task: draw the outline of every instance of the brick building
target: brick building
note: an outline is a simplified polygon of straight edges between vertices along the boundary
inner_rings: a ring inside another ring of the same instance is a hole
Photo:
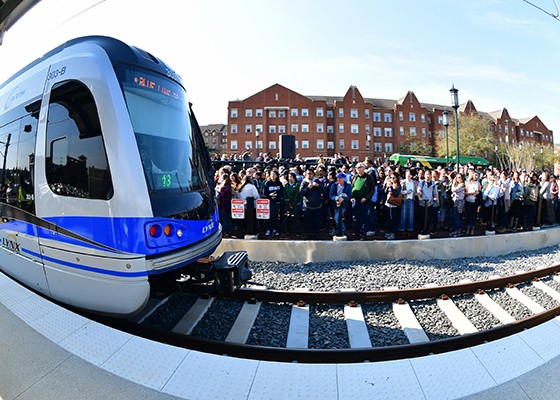
[[[227,153],[240,154],[247,150],[256,154],[260,152],[270,152],[274,155],[279,152],[280,135],[295,135],[297,153],[304,157],[323,155],[331,156],[339,152],[354,158],[375,157],[387,157],[403,148],[409,141],[423,141],[433,153],[436,133],[443,130],[442,114],[445,109],[452,113],[451,106],[421,103],[412,90],[399,100],[364,98],[356,86],[350,86],[344,97],[328,96],[304,96],[279,84],[275,84],[243,100],[229,101],[228,109]],[[515,144],[521,142],[553,146],[553,134],[537,116],[524,119],[513,119],[506,109],[489,113],[478,111],[470,99],[458,109],[461,114],[477,114],[488,120],[489,128],[496,136],[499,143]]]
[[[228,151],[227,140],[227,126],[223,124],[211,124],[211,125],[200,126],[205,143],[205,144],[210,151],[211,152],[220,154]]]

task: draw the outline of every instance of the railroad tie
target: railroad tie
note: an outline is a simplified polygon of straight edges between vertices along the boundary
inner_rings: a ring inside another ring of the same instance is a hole
[[[293,305],[292,307],[288,335],[286,345],[287,348],[308,348],[309,334],[309,304],[303,305]]]
[[[511,297],[527,307],[532,313],[537,314],[546,311],[545,308],[526,295],[517,288],[515,287],[509,288],[509,287],[505,290]]]
[[[560,293],[543,282],[541,281],[535,281],[534,283],[533,281],[533,286],[541,290],[555,300],[559,302],[560,302]]]
[[[493,300],[488,294],[485,293],[475,294],[475,299],[493,315],[503,324],[512,323],[516,321],[514,317]]]
[[[428,342],[429,338],[415,316],[409,304],[405,302],[406,303],[399,304],[393,301],[392,306],[393,312],[398,320],[406,337],[411,344],[416,343]],[[395,287],[387,287],[383,290],[399,290]]]
[[[189,336],[194,328],[203,317],[207,311],[214,300],[214,298],[204,299],[199,297],[194,304],[183,317],[175,326],[172,330],[172,332],[185,334]]]
[[[260,309],[262,303],[259,302],[252,304],[245,302],[236,319],[225,340],[227,342],[238,343],[245,344]]]
[[[344,315],[346,323],[350,345],[351,348],[371,348],[372,346],[370,337],[364,317],[362,307],[359,305],[353,304],[351,305],[345,305],[344,310]],[[342,289],[341,292],[355,292],[355,289]]]

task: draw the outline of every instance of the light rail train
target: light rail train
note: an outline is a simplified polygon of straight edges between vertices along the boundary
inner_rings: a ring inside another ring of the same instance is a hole
[[[221,241],[221,228],[213,194],[211,161],[180,77],[160,59],[145,51],[112,38],[93,36],[68,41],[21,70],[0,87],[0,269],[32,288],[54,299],[85,309],[116,315],[129,315],[142,310],[154,288],[189,275],[199,281],[214,280],[218,289],[231,291],[249,278],[246,253],[227,253],[214,262],[208,259]]]

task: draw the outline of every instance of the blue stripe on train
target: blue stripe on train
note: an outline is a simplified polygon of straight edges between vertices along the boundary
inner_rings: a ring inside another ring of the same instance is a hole
[[[42,258],[43,260],[48,261],[62,265],[72,268],[101,274],[122,277],[144,277],[148,275],[147,271],[131,272],[124,272],[111,270],[107,270],[99,268],[87,266],[70,262],[39,254],[25,248],[21,251],[38,258]]]

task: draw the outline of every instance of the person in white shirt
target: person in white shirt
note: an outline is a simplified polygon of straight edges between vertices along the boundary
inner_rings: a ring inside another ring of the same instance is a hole
[[[403,232],[403,235],[406,239],[414,229],[414,195],[416,192],[416,184],[409,169],[405,174],[405,179],[401,183],[402,188],[401,192],[403,196],[403,200],[399,224],[399,232]]]

